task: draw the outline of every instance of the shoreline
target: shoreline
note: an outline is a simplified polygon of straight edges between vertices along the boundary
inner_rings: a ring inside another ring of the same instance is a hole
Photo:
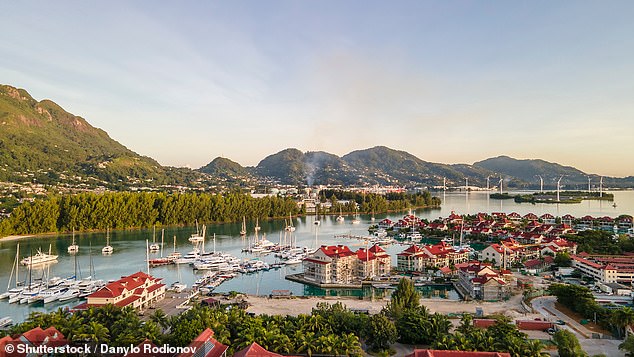
[[[4,237],[0,237],[0,242],[5,241],[16,241],[34,237],[45,237],[55,235],[68,235],[73,233],[69,231],[67,232],[53,232],[19,235],[11,235]],[[317,218],[327,216],[334,216],[340,214],[335,212],[336,213],[320,214],[321,215],[316,214],[312,215],[308,214],[299,214],[292,217],[308,217],[313,216]],[[131,231],[138,230],[149,229],[152,227],[129,227],[131,228],[118,229],[112,231]],[[84,230],[82,231],[75,231],[75,233],[105,233],[107,230]],[[378,214],[401,212],[408,211],[405,209],[401,210],[389,210],[382,212],[378,212]],[[159,228],[180,227],[186,227],[189,225],[176,224],[178,225],[170,225],[162,226]],[[211,222],[208,224],[230,224],[240,222],[238,221],[230,221],[226,222]],[[419,209],[436,208],[441,206],[430,205],[432,206],[420,206],[412,209]],[[265,219],[268,221],[285,219],[287,217],[274,217]],[[354,214],[354,212],[342,212],[343,215],[349,215]],[[363,214],[368,215],[371,213],[360,213]]]
[[[6,241],[15,241],[22,240],[26,238],[34,237],[37,235],[12,235],[8,236],[0,238],[0,243]]]

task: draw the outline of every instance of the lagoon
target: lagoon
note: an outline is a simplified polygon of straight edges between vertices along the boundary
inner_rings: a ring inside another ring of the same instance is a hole
[[[101,254],[101,249],[105,244],[106,233],[86,233],[76,234],[76,240],[80,247],[79,253],[74,256],[67,253],[67,248],[71,243],[71,235],[55,235],[27,238],[17,241],[0,241],[0,291],[4,291],[7,285],[18,242],[22,257],[38,249],[47,250],[51,243],[53,253],[59,255],[58,263],[52,264],[46,269],[34,269],[32,277],[40,277],[50,268],[49,275],[62,277],[73,275],[76,257],[79,275],[85,277],[90,275],[90,262],[92,258],[96,277],[105,280],[113,280],[138,271],[146,271],[145,252],[146,240],[152,241],[152,230],[110,231],[110,240],[114,250],[113,255],[105,256]],[[614,191],[617,208],[610,202],[588,200],[578,204],[545,204],[516,203],[511,200],[491,200],[486,192],[461,192],[435,193],[443,202],[440,208],[420,209],[415,212],[419,217],[430,219],[447,216],[453,211],[459,214],[472,214],[480,212],[516,212],[522,214],[532,212],[538,215],[545,213],[561,216],[569,213],[575,216],[591,215],[616,217],[621,214],[634,214],[634,191]],[[295,295],[337,295],[382,297],[387,292],[376,289],[359,290],[341,289],[325,290],[285,280],[284,275],[301,272],[302,266],[298,265],[247,275],[241,275],[220,285],[215,292],[239,291],[250,294],[267,295],[273,290],[289,290]],[[337,222],[334,216],[321,217],[319,227],[312,223],[318,218],[311,216],[294,218],[295,234],[299,246],[314,247],[317,239],[318,244],[347,244],[354,250],[365,245],[361,241],[336,239],[337,234],[366,235],[368,226],[373,223],[368,215],[360,215],[361,224],[351,225],[351,215],[343,222]],[[207,241],[205,247],[207,251],[214,249],[213,235],[215,234],[215,249],[232,254],[242,259],[258,257],[240,251],[248,245],[255,222],[247,222],[248,238],[240,238],[241,222],[222,224],[210,224],[207,228]],[[203,273],[196,273],[187,265],[151,268],[151,275],[163,278],[167,286],[179,280],[189,286]],[[31,311],[48,311],[61,307],[77,305],[77,300],[64,304],[49,304],[45,307],[10,304],[5,300],[0,302],[0,317],[11,316],[16,322],[23,321]],[[193,248],[187,238],[196,231],[195,227],[167,227],[165,231],[164,256],[173,251],[173,236],[177,239],[176,249],[184,254]],[[285,223],[283,219],[260,222],[261,234],[265,234],[270,241],[277,242],[284,233]],[[456,291],[439,288],[426,288],[422,291],[425,297],[443,299],[458,299]],[[386,248],[396,266],[396,255],[406,247],[399,245],[393,245]],[[403,212],[376,215],[376,222],[386,217],[394,220],[403,217]],[[259,258],[270,263],[275,261],[275,257],[271,254]],[[149,258],[158,257],[161,253],[151,253]],[[20,266],[22,278],[27,269]],[[160,229],[157,229],[157,239],[160,243]]]

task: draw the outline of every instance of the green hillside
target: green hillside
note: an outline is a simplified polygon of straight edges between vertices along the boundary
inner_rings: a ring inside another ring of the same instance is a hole
[[[149,185],[180,182],[194,179],[197,175],[190,170],[170,168],[165,168],[151,158],[140,156],[109,137],[105,131],[92,126],[83,118],[67,112],[57,104],[49,100],[37,101],[24,90],[5,85],[0,85],[0,161],[3,166],[0,171],[0,180],[19,182],[34,179],[39,182],[46,183],[59,181],[61,177],[77,175],[107,183],[145,183]]]

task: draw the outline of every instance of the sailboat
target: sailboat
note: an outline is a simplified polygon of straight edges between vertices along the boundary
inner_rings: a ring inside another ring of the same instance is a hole
[[[357,214],[357,210],[355,206],[355,215],[352,221],[351,220],[351,224],[360,224],[361,222],[361,221],[358,216]]]
[[[194,243],[198,243],[204,241],[205,231],[206,230],[204,225],[203,224],[203,229],[202,236],[199,230],[198,223],[196,219],[196,233],[193,233],[189,239],[190,242]]]
[[[256,219],[256,224],[254,228],[255,231],[257,232],[261,230],[261,227],[259,225],[259,221],[257,217]]]
[[[338,217],[337,215],[336,221],[339,222],[344,222],[345,220],[346,219],[342,216],[341,207],[340,209],[340,213]]]
[[[24,282],[18,281],[19,277],[19,242],[16,248],[16,254],[14,262],[9,279],[7,284],[7,288],[6,292],[0,295],[0,299],[10,298],[11,297],[19,294],[24,288]],[[11,281],[15,272],[15,284],[13,288],[11,288]]]
[[[112,254],[114,249],[113,248],[110,244],[109,237],[109,227],[107,230],[107,235],[106,240],[107,238],[106,246],[102,248],[102,254]]]
[[[160,246],[157,242],[156,244],[156,232],[155,227],[154,225],[153,232],[153,243],[149,245],[149,251],[152,252],[156,252],[160,250]]]
[[[289,214],[289,222],[285,229],[286,231],[290,232],[294,232],[296,228],[293,225],[292,217],[290,213]]]
[[[79,246],[76,244],[75,239],[75,232],[73,228],[72,237],[72,243],[68,248],[68,253],[72,253],[70,254],[77,253],[79,250]]]
[[[171,261],[173,262],[178,259],[182,257],[182,255],[181,253],[176,251],[176,236],[174,236],[173,239],[173,252],[168,255],[167,258]]]
[[[246,219],[243,215],[243,219],[242,226],[240,231],[240,235],[242,236],[246,236],[247,231],[246,228]]]

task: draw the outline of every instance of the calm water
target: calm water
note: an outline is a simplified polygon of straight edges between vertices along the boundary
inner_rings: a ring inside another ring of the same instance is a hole
[[[76,256],[68,255],[67,248],[71,243],[71,235],[61,235],[25,239],[20,241],[20,254],[22,258],[39,249],[47,251],[50,243],[53,253],[59,255],[58,262],[49,266],[50,271],[34,270],[33,277],[41,277],[44,273],[62,277],[73,275],[76,257],[79,275],[85,277],[89,275],[91,255],[97,278],[108,280],[146,270],[145,257],[146,239],[152,240],[152,230],[116,231],[110,233],[111,243],[115,251],[111,256],[101,256],[101,249],[105,244],[105,233],[76,234],[76,239],[81,249]],[[421,217],[431,219],[448,216],[452,210],[459,214],[471,214],[479,212],[517,212],[521,214],[532,212],[539,215],[549,213],[559,216],[569,213],[575,216],[591,215],[596,216],[615,216],[634,213],[634,191],[615,192],[616,209],[610,202],[588,201],[578,204],[519,204],[509,200],[501,201],[488,199],[488,194],[483,192],[438,194],[443,202],[442,208],[418,210],[416,214]],[[234,290],[252,294],[269,295],[273,289],[288,289],[295,295],[338,295],[382,297],[386,292],[374,289],[361,290],[326,290],[284,280],[284,275],[301,272],[301,264],[256,274],[241,275],[222,284],[216,291],[221,292]],[[367,227],[371,224],[370,216],[361,216],[362,224],[352,226],[350,217],[343,223],[336,222],[335,217],[324,217],[318,227],[313,224],[315,216],[295,218],[293,223],[297,228],[294,234],[299,245],[314,247],[316,236],[319,244],[348,244],[353,250],[365,244],[355,240],[336,240],[333,235],[340,234],[367,235]],[[208,240],[205,249],[209,251],[215,248],[211,237],[216,234],[215,249],[232,254],[241,258],[251,258],[256,257],[240,252],[249,242],[239,236],[240,223],[211,225],[207,227]],[[156,267],[151,270],[151,274],[163,278],[167,285],[179,280],[191,286],[201,273],[193,272],[189,265]],[[0,291],[4,291],[8,281],[15,255],[17,241],[0,241]],[[47,311],[61,306],[76,305],[77,301],[66,304],[48,304],[46,308],[11,304],[5,300],[0,302],[0,317],[8,315],[21,322],[32,311]],[[173,250],[173,236],[177,237],[177,250],[185,254],[193,248],[187,239],[196,229],[192,227],[166,229],[164,249],[166,255]],[[262,232],[273,242],[277,242],[284,233],[285,221],[261,221]],[[455,291],[438,288],[427,288],[421,292],[428,298],[457,299]],[[393,258],[393,265],[396,265],[396,254],[403,250],[404,246],[394,245],[386,248]],[[377,222],[382,218],[399,219],[404,213],[375,215]],[[268,262],[275,262],[275,257],[271,254],[260,258]],[[247,222],[248,230],[253,231],[253,222]],[[21,266],[21,277],[25,276],[26,268]],[[157,240],[160,241],[160,230],[157,230]],[[159,252],[149,257],[159,257]],[[91,243],[93,252],[88,252]]]

